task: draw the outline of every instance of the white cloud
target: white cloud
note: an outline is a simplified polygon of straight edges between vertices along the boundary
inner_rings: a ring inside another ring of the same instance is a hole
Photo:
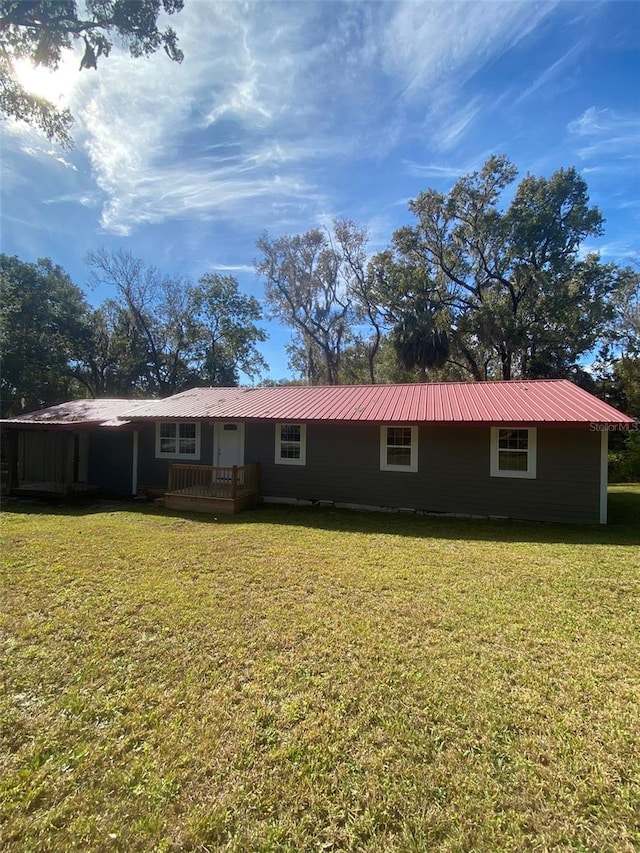
[[[554,62],[537,77],[533,82],[513,103],[517,105],[528,99],[542,88],[549,89],[556,81],[559,76],[566,74],[567,66],[571,64],[578,55],[589,45],[587,39],[582,39],[563,54],[559,59]],[[556,86],[552,91],[557,94]]]
[[[61,156],[55,156],[59,153],[54,151],[50,151],[46,152],[53,156],[56,161],[66,168],[70,169],[73,171],[78,172],[77,166],[68,160]]]
[[[72,202],[77,203],[86,208],[95,208],[100,204],[100,199],[97,193],[76,192],[58,195],[43,200],[43,203],[47,205]]]
[[[215,272],[229,272],[253,274],[255,270],[254,266],[243,264],[239,264],[235,265],[231,264],[227,265],[227,264],[212,263],[209,268]]]
[[[479,113],[485,108],[481,98],[477,97],[464,104],[457,110],[450,110],[446,116],[442,116],[438,124],[438,128],[433,144],[440,151],[450,151],[456,147]]]
[[[403,2],[394,5],[395,11],[384,42],[383,60],[387,68],[404,81],[403,95],[413,98],[421,97],[424,90],[456,81],[456,85],[462,84],[489,62],[517,43],[536,27],[556,4],[548,2],[530,3]]]
[[[402,139],[417,107],[425,118],[421,126],[432,152],[453,150],[469,133],[485,105],[477,98],[463,97],[463,86],[481,68],[522,39],[554,6],[549,3],[427,3],[405,0],[395,3],[190,3],[172,20],[186,58],[179,67],[162,53],[136,61],[115,47],[110,58],[101,60],[97,72],[79,73],[68,98],[78,122],[74,131],[78,145],[86,149],[95,183],[105,196],[100,225],[108,232],[125,236],[141,224],[192,217],[205,222],[220,217],[265,223],[272,215],[283,226],[312,218],[333,205],[326,197],[326,172],[358,153],[365,158],[381,157]],[[71,159],[62,164],[75,169]]]
[[[269,209],[313,204],[322,194],[314,174],[320,162],[347,154],[352,146],[309,121],[309,116],[319,111],[316,97],[303,97],[298,79],[305,74],[310,60],[299,44],[300,30],[291,27],[281,3],[254,8],[256,19],[246,17],[243,5],[188,4],[181,15],[180,42],[186,57],[180,68],[158,55],[137,63],[116,54],[104,63],[103,75],[89,103],[79,109],[85,132],[84,140],[98,185],[108,197],[101,220],[105,230],[126,236],[136,225],[189,215],[205,220],[223,216],[264,218]],[[267,11],[288,25],[268,31]]]
[[[534,30],[554,9],[556,2],[524,3],[413,2],[390,3],[393,13],[382,42],[381,61],[388,74],[397,80],[395,99],[404,119],[394,131],[394,136],[400,141],[419,114],[423,116],[420,127],[421,136],[430,152],[448,152],[470,139],[479,118],[497,107],[497,101],[490,95],[478,96],[473,89],[472,80],[487,65],[497,60]]]
[[[431,162],[429,163],[421,164],[414,161],[405,160],[404,164],[406,168],[406,172],[412,176],[430,178],[456,179],[464,175],[469,171],[467,168],[449,165],[439,165]]]
[[[412,160],[403,160],[407,174],[422,178],[441,180],[451,184],[459,178],[481,169],[483,164],[496,152],[489,149],[475,152],[473,158],[466,161],[459,165],[455,165],[451,163],[443,164],[436,163],[432,160],[422,163]]]
[[[622,131],[629,131],[637,133],[640,129],[640,116],[621,114],[611,109],[592,106],[585,110],[582,115],[568,124],[569,131],[576,136],[587,137],[605,135]]]
[[[582,244],[579,253],[580,258],[584,258],[591,253],[597,254],[605,258],[612,258],[624,263],[628,260],[637,257],[638,253],[638,244],[637,239],[630,238],[628,241],[621,240],[613,242],[608,242],[600,244]]]
[[[606,156],[607,162],[604,169],[619,168],[620,161],[628,160],[631,168],[637,170],[639,165],[638,152],[640,144],[640,113],[623,113],[610,109],[591,106],[580,116],[566,125],[570,135],[583,143],[577,149],[578,156],[585,161]],[[604,168],[601,163],[591,171]],[[612,161],[617,161],[618,165],[612,165]]]

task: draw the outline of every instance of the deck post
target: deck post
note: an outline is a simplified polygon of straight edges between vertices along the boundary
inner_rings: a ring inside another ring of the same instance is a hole
[[[235,501],[237,496],[238,472],[238,468],[235,464],[232,468],[231,493],[231,499]]]

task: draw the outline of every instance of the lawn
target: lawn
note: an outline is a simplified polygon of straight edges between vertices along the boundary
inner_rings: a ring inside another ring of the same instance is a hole
[[[611,525],[591,528],[369,514],[323,509],[268,508],[229,518],[186,517],[149,506],[104,504],[57,507],[8,501],[2,516],[0,847],[5,853],[52,851],[385,851],[630,851],[640,849],[640,486],[611,489]]]

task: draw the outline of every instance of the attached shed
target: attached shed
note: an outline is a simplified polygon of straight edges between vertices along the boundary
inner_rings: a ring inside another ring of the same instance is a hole
[[[2,447],[3,464],[7,473],[7,490],[20,495],[65,495],[101,492],[121,496],[137,493],[137,467],[138,431],[121,414],[134,406],[133,401],[121,399],[98,399],[94,400],[76,400],[2,421],[3,438]]]

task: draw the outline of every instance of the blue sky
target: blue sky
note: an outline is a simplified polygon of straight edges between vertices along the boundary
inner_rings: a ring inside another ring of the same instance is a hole
[[[124,248],[165,272],[195,277],[217,270],[237,276],[241,289],[262,299],[263,289],[254,272],[255,240],[265,228],[273,236],[298,233],[330,223],[333,217],[349,217],[369,227],[372,253],[386,246],[395,228],[411,222],[406,202],[428,187],[447,190],[459,176],[477,168],[493,153],[505,153],[521,172],[549,176],[559,167],[575,166],[586,178],[592,199],[606,218],[605,236],[584,248],[599,250],[605,259],[626,262],[640,254],[640,2],[624,2],[320,2],[213,3],[206,0],[185,0],[185,10],[171,19],[186,58],[179,67],[162,54],[135,61],[117,49],[93,71],[78,72],[79,56],[67,56],[57,74],[20,69],[36,90],[72,107],[76,148],[64,152],[29,127],[8,120],[2,123],[2,251],[30,261],[46,255],[65,268],[78,286],[87,285],[86,253],[98,247]],[[274,379],[288,375],[284,348],[290,333],[272,321],[265,324],[271,338],[262,348]],[[88,300],[99,304],[109,293],[87,291]]]

